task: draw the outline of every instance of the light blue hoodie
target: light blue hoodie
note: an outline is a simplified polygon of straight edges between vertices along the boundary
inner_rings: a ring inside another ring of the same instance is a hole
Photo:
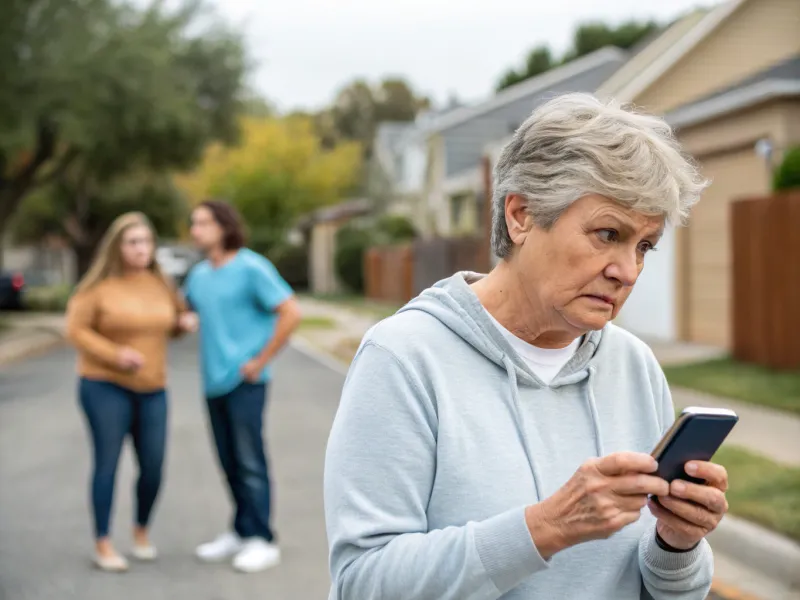
[[[468,285],[471,275],[458,274],[428,290],[367,333],[348,374],[327,449],[324,490],[332,582],[331,600],[637,600],[641,598],[703,600],[710,589],[714,561],[707,541],[688,553],[668,553],[655,543],[655,519],[645,507],[638,521],[605,540],[589,542],[561,551],[546,562],[538,553],[524,521],[524,507],[554,494],[586,459],[620,451],[650,452],[675,418],[666,379],[648,346],[614,324],[587,335],[578,350],[549,386],[542,383],[501,335]]]

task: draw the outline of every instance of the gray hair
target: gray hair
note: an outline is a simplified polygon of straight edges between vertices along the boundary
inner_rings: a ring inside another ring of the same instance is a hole
[[[589,194],[597,194],[614,200],[627,207],[649,215],[663,215],[668,223],[684,223],[708,182],[702,177],[693,161],[683,153],[669,125],[661,118],[637,112],[614,101],[603,102],[590,94],[572,93],[556,97],[539,106],[517,130],[502,152],[494,169],[492,236],[492,249],[500,259],[509,256],[513,248],[505,218],[505,200],[509,194],[518,194],[527,200],[527,209],[538,226],[549,229],[573,202]]]

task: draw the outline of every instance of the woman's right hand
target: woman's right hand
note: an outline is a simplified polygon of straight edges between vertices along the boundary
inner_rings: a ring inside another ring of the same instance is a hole
[[[135,371],[143,366],[145,359],[143,355],[135,349],[125,346],[120,348],[117,354],[117,364],[122,370],[129,371]]]
[[[663,479],[653,475],[657,468],[657,462],[650,455],[631,452],[619,452],[600,458],[594,458],[583,463],[572,477],[550,497],[539,503],[528,507],[526,511],[526,522],[539,552],[546,559],[566,548],[591,540],[607,538],[627,525],[639,519],[641,510],[647,503],[648,495],[664,496],[669,494],[669,484]]]

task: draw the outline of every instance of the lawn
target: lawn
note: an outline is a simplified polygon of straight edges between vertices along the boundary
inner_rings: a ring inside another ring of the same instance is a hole
[[[336,325],[335,319],[323,316],[307,316],[302,318],[300,325],[300,329],[333,329]]]
[[[400,308],[400,305],[369,300],[361,296],[344,294],[337,295],[312,295],[311,298],[322,301],[340,305],[349,308],[376,318],[381,319],[391,316]]]
[[[670,384],[747,402],[771,407],[800,414],[800,371],[773,371],[759,366],[738,362],[728,357],[705,362],[686,365],[664,367],[664,371]]]
[[[728,471],[730,484],[727,496],[731,513],[737,516],[760,524],[800,542],[800,468],[785,466],[735,446],[723,446],[714,456],[713,461],[725,466]]]

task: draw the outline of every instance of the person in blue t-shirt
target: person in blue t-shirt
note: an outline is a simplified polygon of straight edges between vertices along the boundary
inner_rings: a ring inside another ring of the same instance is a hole
[[[197,548],[196,553],[200,559],[211,562],[233,557],[233,567],[240,571],[256,572],[280,563],[280,554],[270,522],[270,484],[262,432],[263,416],[271,373],[270,363],[299,324],[300,310],[292,290],[269,260],[246,248],[241,220],[235,208],[223,202],[210,200],[202,203],[192,213],[190,233],[195,243],[207,257],[192,269],[184,285],[186,299],[199,318],[201,364],[210,422],[220,461],[236,506],[232,530]]]

